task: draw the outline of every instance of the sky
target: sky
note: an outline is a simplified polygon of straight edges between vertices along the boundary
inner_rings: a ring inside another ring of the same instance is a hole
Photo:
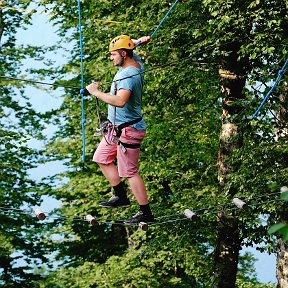
[[[60,40],[56,33],[56,28],[51,25],[48,21],[48,14],[34,14],[32,18],[32,26],[27,30],[18,30],[17,37],[18,44],[49,45],[54,43]],[[247,251],[252,253],[257,260],[255,266],[258,278],[262,283],[276,283],[276,279],[275,275],[276,269],[276,259],[275,255],[269,255],[266,253],[261,253],[257,251],[255,247],[246,248],[242,250],[241,254]],[[38,89],[27,86],[29,92],[29,96],[34,107],[39,111],[43,111],[59,107],[62,101],[61,96],[60,98],[61,91],[54,90],[53,93],[46,93]],[[36,180],[45,177],[53,175],[56,172],[62,172],[65,168],[60,161],[59,162],[42,165],[30,171],[31,177]],[[43,202],[40,208],[44,211],[49,211],[54,208],[59,206],[60,202],[55,200],[50,197],[44,197]],[[62,53],[50,55],[57,60],[57,64],[65,63],[65,57],[63,57]],[[54,129],[50,125],[44,133],[53,133]],[[27,61],[26,66],[35,65],[32,63]],[[41,145],[41,143],[31,143],[32,147],[34,145]],[[81,115],[79,115],[79,124],[81,120]]]
[[[61,40],[56,33],[56,29],[48,20],[50,15],[46,14],[39,14],[35,13],[32,17],[32,25],[27,30],[19,29],[16,36],[17,41],[17,45],[33,44],[39,46],[48,46]],[[50,110],[59,108],[62,102],[61,95],[63,91],[63,88],[49,89],[51,86],[43,86],[48,90],[44,91],[39,89],[28,84],[25,87],[26,94],[29,98],[33,108],[42,113]],[[65,171],[66,168],[61,161],[55,161],[40,165],[36,168],[30,169],[30,177],[34,180],[39,180],[44,177],[48,177]],[[42,198],[43,202],[39,208],[44,212],[48,212],[55,208],[60,206],[61,202],[48,196],[43,196]],[[64,51],[58,51],[57,53],[51,52],[46,53],[46,58],[50,58],[57,61],[57,65],[65,64],[66,59]],[[32,61],[29,59],[24,62],[26,68],[45,68],[45,65],[36,61]],[[40,140],[31,139],[28,145],[32,148],[43,148],[43,144]],[[52,135],[56,130],[56,128],[49,124],[43,132],[44,135]],[[29,10],[33,8],[37,9],[37,7],[29,7]],[[27,79],[32,79],[32,77],[27,76]],[[47,81],[47,83],[51,83],[53,81]]]

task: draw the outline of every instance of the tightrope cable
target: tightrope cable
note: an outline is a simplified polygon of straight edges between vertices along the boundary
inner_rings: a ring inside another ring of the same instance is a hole
[[[103,85],[111,85],[113,82],[120,81],[137,76],[142,74],[146,74],[154,71],[158,69],[166,68],[172,66],[174,66],[179,63],[183,61],[186,61],[197,55],[197,54],[202,53],[201,51],[196,54],[191,55],[180,59],[163,64],[156,65],[156,66],[151,68],[144,71],[139,72],[129,76],[123,77],[125,78],[118,79],[114,81],[108,81],[101,84]],[[12,80],[20,82],[25,82],[33,84],[40,84],[49,86],[53,86],[62,88],[66,88],[76,90],[76,88],[79,92],[79,86],[72,86],[60,84],[34,80],[28,79],[23,79],[15,77],[5,76],[0,75],[0,79],[1,78],[5,80]],[[192,61],[192,63],[194,63],[199,64],[199,61]],[[200,63],[200,64],[204,65],[209,63]]]
[[[44,212],[37,208],[38,209],[34,209],[34,213],[39,218],[37,219],[43,220],[47,218],[45,214],[49,215],[48,219],[57,220],[65,220],[85,222],[89,221],[91,225],[93,220],[94,222],[100,225],[107,225],[116,224],[120,225],[127,226],[123,221],[115,219],[109,219],[101,220],[99,217],[95,218],[89,214],[85,216],[77,216],[73,217],[52,215],[47,212]],[[233,201],[234,205],[230,202],[207,207],[203,208],[193,209],[193,215],[197,218],[205,216],[205,217],[219,214],[219,212],[232,212],[240,209]],[[265,195],[260,195],[247,199],[248,203],[243,202],[246,206],[251,208],[274,202],[283,201],[283,200],[279,198],[275,198],[276,195],[281,195],[281,192],[272,192]],[[153,223],[149,223],[149,226],[157,226],[167,224],[173,224],[177,222],[190,221],[194,218],[188,218],[186,214],[177,212],[177,214],[169,215],[164,216],[156,218],[156,222]],[[33,208],[26,209],[22,209],[10,207],[0,206],[0,213],[8,214],[33,215]],[[263,199],[260,201],[256,200],[266,197],[268,198],[270,196],[275,196],[271,199]],[[138,226],[138,222],[137,224],[131,226]]]

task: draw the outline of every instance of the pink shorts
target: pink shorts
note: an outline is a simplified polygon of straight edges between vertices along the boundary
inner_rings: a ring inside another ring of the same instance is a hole
[[[126,152],[123,151],[120,146],[112,142],[111,145],[107,144],[106,140],[103,138],[100,143],[95,152],[93,157],[93,161],[100,164],[108,164],[112,163],[117,156],[117,163],[119,176],[127,178],[134,176],[138,173],[138,164],[140,152],[140,148],[126,148]],[[122,129],[122,133],[120,139],[121,142],[129,144],[140,144],[146,134],[146,130],[138,130],[132,127],[127,127]]]

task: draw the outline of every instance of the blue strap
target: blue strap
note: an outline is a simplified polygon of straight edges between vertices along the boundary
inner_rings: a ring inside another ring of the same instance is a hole
[[[171,6],[166,14],[160,22],[157,27],[153,32],[150,37],[151,38],[155,37],[154,36],[161,26],[171,12],[179,0],[175,0],[175,1],[172,6]],[[140,44],[141,46],[141,42],[140,42],[136,44],[135,47],[139,46]]]
[[[80,5],[81,0],[78,0],[78,19],[79,31],[80,55],[80,63],[81,83],[81,87],[80,91],[81,97],[81,105],[82,123],[81,121],[82,127],[82,165],[84,165],[85,161],[86,139],[85,141],[85,124],[86,122],[84,110],[84,90],[85,92],[84,83],[84,73],[83,54],[83,41],[82,34],[81,15],[81,3]]]
[[[285,69],[288,63],[288,58],[280,71],[279,69],[278,76],[270,90],[269,90],[267,94],[264,98],[262,102],[259,106],[255,113],[253,114],[252,119],[254,119],[257,115],[267,100],[270,95],[271,95],[272,91],[273,91],[280,80],[281,77],[284,72]]]

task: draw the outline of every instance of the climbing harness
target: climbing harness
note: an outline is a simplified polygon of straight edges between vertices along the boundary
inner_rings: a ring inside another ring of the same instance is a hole
[[[126,122],[123,123],[118,126],[115,127],[115,130],[116,134],[113,139],[113,143],[117,144],[118,143],[123,129],[137,123],[141,121],[143,117],[138,117],[140,118],[137,118],[133,120]]]
[[[126,148],[135,149],[140,148],[140,144],[131,144],[120,141],[121,134],[123,129],[137,123],[143,119],[143,117],[140,117],[133,120],[120,124],[119,126],[115,125],[108,120],[101,124],[100,128],[95,134],[94,132],[94,136],[98,136],[102,135],[108,145],[112,145],[112,143],[117,144],[119,145],[124,153],[126,152]]]
[[[137,149],[140,148],[140,144],[131,144],[120,141],[120,139],[122,132],[123,129],[137,123],[142,120],[143,117],[141,117],[134,119],[134,120],[123,123],[118,126],[115,127],[116,134],[113,138],[113,143],[114,143],[120,146],[120,147],[124,154],[125,152],[126,154],[127,148],[133,149]]]

